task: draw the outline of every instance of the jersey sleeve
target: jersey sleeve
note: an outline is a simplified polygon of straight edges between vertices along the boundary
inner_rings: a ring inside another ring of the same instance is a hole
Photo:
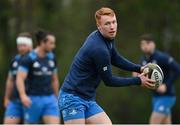
[[[170,70],[171,73],[168,77],[165,84],[168,86],[173,82],[174,82],[176,78],[180,75],[180,66],[174,59],[174,58],[168,55],[164,55],[164,56],[162,60],[166,65],[167,66],[171,69]]]
[[[18,66],[18,71],[29,73],[28,72],[32,63],[32,59],[27,55],[23,57],[22,58],[20,61],[19,68]]]
[[[139,64],[142,66],[146,65],[142,63],[145,61],[143,56],[142,55],[139,59]]]
[[[58,70],[57,65],[57,61],[55,56],[53,52],[50,52],[46,55],[48,56],[50,65],[52,68],[53,73],[57,73]]]
[[[111,59],[112,65],[113,65],[120,68],[124,70],[138,72],[140,72],[141,66],[137,64],[135,64],[131,62],[118,53],[116,47],[115,49],[114,44],[112,50],[112,55]]]
[[[13,62],[12,60],[9,66],[8,75],[12,76],[13,74],[13,69],[12,64],[13,66]]]
[[[96,51],[95,51],[93,55],[93,60],[95,64],[97,70],[101,78],[107,86],[117,87],[133,85],[140,85],[141,83],[141,81],[139,77],[131,77],[127,78],[116,76],[112,74],[111,63],[110,64],[111,60],[110,56],[106,51],[100,50]]]
[[[57,61],[55,57],[54,60],[53,60],[55,65],[53,69],[53,73],[57,73],[58,71]]]
[[[8,75],[12,75],[10,76],[16,75],[16,70],[13,66],[16,61],[16,60],[15,56],[11,61],[10,65],[9,66]],[[18,67],[18,62],[17,65]]]

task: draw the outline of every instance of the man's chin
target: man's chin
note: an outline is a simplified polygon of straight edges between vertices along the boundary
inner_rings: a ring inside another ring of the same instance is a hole
[[[108,37],[112,40],[115,39],[115,35]]]
[[[108,35],[103,37],[106,37],[104,38],[111,40],[115,39],[115,36],[117,35]]]
[[[110,40],[114,40],[115,38],[116,37],[111,37]]]
[[[49,50],[44,51],[47,53],[52,52]]]

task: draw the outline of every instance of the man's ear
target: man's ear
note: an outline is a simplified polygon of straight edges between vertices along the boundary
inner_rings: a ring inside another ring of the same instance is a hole
[[[156,45],[153,41],[153,45],[155,49],[156,47]]]
[[[100,30],[100,26],[97,22],[96,24],[99,31]]]

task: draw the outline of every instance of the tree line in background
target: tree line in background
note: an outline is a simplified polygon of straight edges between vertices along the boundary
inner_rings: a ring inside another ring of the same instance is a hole
[[[110,7],[115,10],[118,19],[118,32],[116,40],[116,44],[120,53],[132,61],[138,63],[138,60],[141,53],[139,46],[139,36],[144,33],[151,33],[155,36],[157,45],[158,48],[171,54],[180,64],[180,59],[179,55],[180,51],[180,18],[179,14],[180,10],[180,1],[176,0],[120,0],[102,0],[104,1],[96,0],[22,0],[1,0],[0,3],[0,79],[1,83],[0,88],[0,96],[1,102],[3,102],[5,83],[9,65],[12,57],[16,54],[16,36],[21,32],[28,31],[33,34],[37,29],[42,28],[47,30],[55,34],[57,41],[57,46],[55,52],[58,61],[60,84],[63,82],[64,78],[67,73],[72,60],[76,52],[83,43],[89,33],[96,29],[96,26],[94,16],[95,11],[101,7]],[[114,123],[148,123],[151,110],[151,93],[149,90],[138,87],[116,88],[107,88],[102,83],[97,93],[97,100],[104,108]],[[177,91],[177,103],[173,110],[173,123],[180,123],[179,119],[180,115],[180,92]],[[122,76],[130,76],[131,74],[113,67],[113,72]],[[0,111],[0,120],[2,124],[3,114],[4,116],[3,104],[4,103],[0,103],[1,110]],[[180,89],[179,79],[176,83],[176,90]]]

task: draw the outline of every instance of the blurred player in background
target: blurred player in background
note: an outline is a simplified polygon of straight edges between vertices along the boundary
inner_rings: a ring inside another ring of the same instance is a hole
[[[114,39],[116,35],[117,29],[117,22],[115,14],[113,10],[109,8],[101,8],[95,13],[95,17],[97,25],[98,30],[91,33],[87,38],[83,45],[79,50],[76,55],[73,61],[69,72],[66,77],[64,82],[61,88],[59,96],[59,105],[65,124],[112,124],[110,119],[101,107],[95,102],[96,89],[99,85],[102,79],[107,86],[118,87],[133,85],[142,85],[150,88],[155,85],[153,81],[142,75],[138,77],[134,77],[126,78],[116,76],[112,74],[111,65],[113,65],[119,68],[129,71],[134,71],[139,72],[143,71],[144,68],[129,61],[119,54],[116,49],[114,43]]]
[[[24,119],[25,123],[39,123],[42,119],[43,123],[50,124],[52,124],[50,123],[56,124],[60,123],[59,109],[58,108],[57,98],[59,86],[57,72],[57,68],[55,58],[53,53],[52,52],[55,47],[55,36],[50,33],[43,31],[38,31],[36,34],[37,47],[32,51],[24,57],[22,59],[20,65],[18,69],[17,78],[17,86],[20,96],[21,101],[24,106]],[[26,90],[25,86],[27,86]]]
[[[22,104],[20,101],[19,95],[16,86],[16,75],[19,64],[22,57],[30,51],[32,50],[32,39],[30,34],[26,32],[22,33],[20,33],[16,40],[17,44],[17,48],[18,54],[13,58],[10,66],[9,73],[7,78],[6,85],[4,101],[4,105],[6,109],[5,112],[4,124],[16,124],[20,123],[23,118],[23,109]]]
[[[146,65],[148,63],[155,63],[159,65],[164,73],[164,84],[162,84],[156,91],[155,89],[153,93],[152,104],[153,110],[151,115],[150,122],[152,124],[171,124],[171,111],[173,106],[174,106],[176,99],[175,93],[175,89],[173,83],[174,81],[180,73],[180,67],[178,63],[172,57],[167,54],[156,49],[156,45],[153,36],[150,34],[145,34],[141,36],[141,49],[144,54],[141,58],[141,63],[142,65]],[[136,76],[136,73],[134,73],[134,76]]]

